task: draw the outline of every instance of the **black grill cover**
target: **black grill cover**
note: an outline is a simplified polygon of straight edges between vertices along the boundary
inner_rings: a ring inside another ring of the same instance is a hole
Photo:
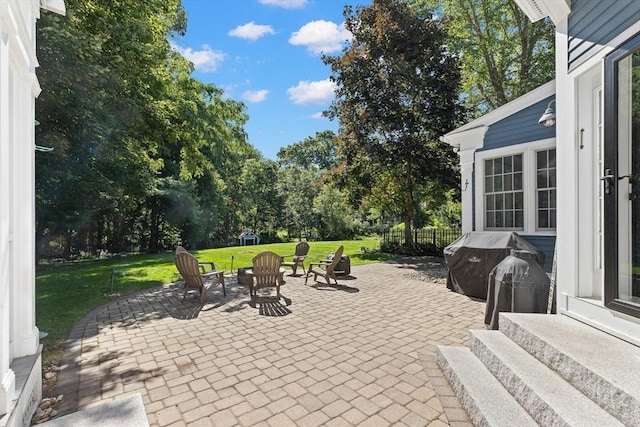
[[[488,283],[489,275],[493,268],[505,258],[510,255],[512,249],[532,252],[535,260],[542,266],[544,262],[544,254],[515,232],[468,232],[452,243],[444,249],[444,257],[448,267],[447,288],[466,295],[483,299],[487,298]]]

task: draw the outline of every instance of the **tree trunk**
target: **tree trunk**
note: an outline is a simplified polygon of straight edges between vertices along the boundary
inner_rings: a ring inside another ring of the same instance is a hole
[[[405,245],[410,245],[413,241],[412,237],[411,216],[404,216],[403,220],[405,227],[404,231],[404,235]]]
[[[159,216],[157,210],[157,203],[153,202],[151,203],[150,218],[150,228],[149,247],[148,249],[149,253],[158,253],[159,232]]]

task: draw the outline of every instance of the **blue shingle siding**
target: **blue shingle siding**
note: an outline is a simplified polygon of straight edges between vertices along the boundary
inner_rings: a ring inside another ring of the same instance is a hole
[[[538,121],[546,109],[549,102],[556,97],[552,96],[515,113],[489,126],[484,139],[484,147],[480,151],[488,150],[555,137],[555,125],[551,127],[545,127],[539,124]]]
[[[552,267],[556,236],[523,235],[522,236],[523,238],[533,245],[539,250],[545,254],[545,258],[544,269],[547,272],[551,272]]]
[[[640,0],[607,0],[603,1],[587,0],[573,0],[571,4],[572,11],[568,19],[568,70],[570,71],[594,55],[600,46],[605,45],[618,35],[640,20]]]

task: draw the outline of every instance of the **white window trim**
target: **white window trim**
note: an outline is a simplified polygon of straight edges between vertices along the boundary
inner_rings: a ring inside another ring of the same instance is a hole
[[[523,215],[524,225],[523,229],[503,229],[512,230],[525,235],[556,236],[556,230],[538,230],[536,226],[536,176],[537,172],[536,163],[536,152],[556,148],[556,138],[550,138],[491,150],[476,152],[475,171],[475,230],[480,231],[492,231],[496,229],[486,230],[485,225],[484,192],[484,160],[519,154],[523,154],[523,176],[524,210]]]

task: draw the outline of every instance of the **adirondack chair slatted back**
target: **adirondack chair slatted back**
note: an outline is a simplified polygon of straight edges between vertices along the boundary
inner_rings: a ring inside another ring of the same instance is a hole
[[[302,267],[304,273],[306,274],[306,270],[304,264],[306,258],[309,250],[309,242],[299,242],[296,246],[295,254],[293,256],[291,261],[285,261],[284,258],[286,257],[282,257],[282,266],[287,266],[292,268],[292,273],[296,274],[297,269],[298,265]]]
[[[215,280],[216,284],[222,285],[223,295],[227,296],[224,281],[224,271],[220,270],[215,270],[215,266],[213,262],[200,262],[182,246],[178,246],[175,253],[174,262],[178,270],[184,281],[183,301],[190,289],[195,289],[199,291],[201,296],[201,303],[205,305],[208,289],[212,287],[212,281]],[[211,271],[206,271],[206,266],[210,267]]]
[[[329,265],[327,265],[326,270],[328,274],[333,275],[335,269],[337,265],[340,261],[342,257],[343,251],[344,249],[342,245],[338,247],[338,248],[333,255],[333,259]]]
[[[265,251],[255,256],[252,261],[253,265],[252,271],[253,273],[253,281],[251,293],[252,298],[256,296],[256,290],[262,288],[271,287],[275,287],[277,292],[277,298],[280,299],[280,285],[284,283],[282,279],[282,273],[280,269],[282,261],[280,256],[273,252]]]
[[[198,261],[194,256],[187,252],[176,252],[175,259],[175,264],[185,282],[185,287],[188,288],[197,289],[201,290],[204,285],[201,273],[200,272]]]
[[[306,284],[310,275],[313,274],[314,276],[314,281],[317,281],[318,276],[323,277],[328,285],[332,284],[330,283],[332,278],[337,286],[338,285],[337,278],[334,272],[335,268],[341,260],[344,249],[342,245],[336,249],[330,262],[326,260],[310,264],[307,273],[305,280],[305,284]]]

